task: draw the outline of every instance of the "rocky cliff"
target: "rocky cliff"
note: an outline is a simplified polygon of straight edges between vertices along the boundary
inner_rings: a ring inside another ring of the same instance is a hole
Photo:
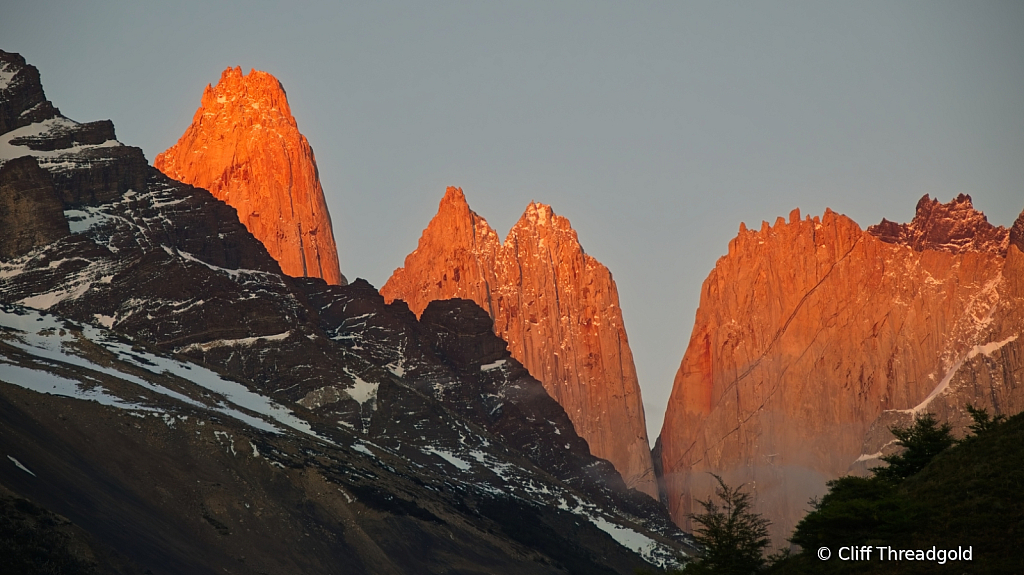
[[[543,384],[548,393],[564,407],[579,434],[587,440],[593,453],[612,462],[629,485],[654,497],[656,489],[639,386],[622,319],[615,284],[608,269],[584,251],[567,219],[555,214],[549,206],[532,202],[502,243],[486,221],[470,209],[460,188],[448,188],[436,215],[422,234],[417,249],[406,258],[405,266],[396,270],[381,291],[387,301],[404,300],[417,315],[433,300],[463,298],[475,301],[493,317],[495,333],[507,341],[510,352]]]
[[[1024,291],[1024,254],[1010,242],[1007,230],[990,224],[965,195],[945,205],[924,196],[911,224],[884,222],[865,231],[847,217],[827,210],[823,217],[801,219],[798,210],[757,231],[743,227],[703,284],[694,328],[675,380],[660,438],[663,489],[675,521],[685,527],[696,501],[710,494],[710,472],[721,474],[731,485],[746,483],[756,496],[758,510],[771,519],[774,541],[781,546],[812,497],[824,493],[825,481],[878,464],[878,457],[895,449],[888,425],[909,423],[916,414],[930,412],[958,427],[970,421],[963,407],[968,401],[1001,414],[1024,411]]]
[[[10,258],[25,255],[37,247],[50,243],[70,234],[68,223],[64,216],[62,203],[55,189],[49,173],[41,168],[36,159],[29,156],[6,161],[0,168],[0,227],[4,232],[0,237],[0,258]]]
[[[299,132],[280,82],[271,74],[254,70],[244,76],[239,68],[227,68],[215,87],[207,86],[190,126],[176,144],[156,157],[153,165],[172,178],[208,190],[217,198],[234,207],[246,228],[263,243],[285,273],[294,277],[319,277],[332,284],[346,284],[340,270],[331,220],[321,186],[314,154],[306,138]]]

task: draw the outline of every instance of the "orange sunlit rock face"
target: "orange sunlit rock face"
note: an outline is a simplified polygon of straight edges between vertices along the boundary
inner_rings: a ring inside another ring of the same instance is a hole
[[[404,267],[397,269],[380,291],[388,302],[402,298],[418,316],[433,299],[465,298],[475,301],[494,318],[494,331],[508,343],[510,351],[566,410],[578,433],[588,441],[593,454],[611,461],[629,486],[656,497],[656,489],[639,386],[622,319],[615,284],[608,269],[584,252],[568,220],[555,214],[549,206],[531,202],[503,244],[488,223],[470,209],[460,188],[448,188],[436,215],[422,234],[417,249],[406,258]]]
[[[241,221],[279,263],[284,273],[296,277],[320,277],[332,284],[346,284],[340,270],[331,221],[320,183],[314,154],[307,140],[298,130],[281,83],[269,73],[254,70],[244,76],[239,68],[227,68],[215,87],[207,86],[190,126],[176,144],[156,157],[153,165],[170,177],[210,191],[214,196],[235,208]]]
[[[865,231],[849,218],[827,210],[823,217],[800,219],[799,210],[756,232],[743,227],[703,284],[693,332],[675,380],[660,438],[663,487],[674,519],[684,528],[697,500],[712,494],[712,471],[732,485],[747,485],[760,512],[772,521],[773,542],[780,546],[806,511],[810,497],[823,495],[826,481],[879,464],[878,456],[895,450],[889,425],[908,425],[916,413],[930,412],[959,429],[971,421],[963,407],[969,402],[1001,414],[1024,411],[1024,256],[1004,228],[991,226],[965,195],[945,205],[924,197],[911,224],[884,222]]]

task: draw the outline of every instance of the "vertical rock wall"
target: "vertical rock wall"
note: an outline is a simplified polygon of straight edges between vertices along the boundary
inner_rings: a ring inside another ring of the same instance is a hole
[[[63,205],[48,172],[40,168],[35,158],[26,155],[0,164],[0,250],[0,259],[13,259],[26,254],[37,247],[48,244],[70,234],[69,226],[63,212]]]
[[[809,498],[825,493],[825,481],[880,463],[877,457],[894,449],[889,424],[908,424],[917,413],[932,412],[956,425],[966,424],[965,402],[1012,414],[1024,409],[1024,357],[1021,353],[1024,301],[1020,293],[1022,253],[1009,245],[1007,230],[990,225],[965,196],[943,205],[924,197],[912,224],[883,223],[865,232],[847,217],[828,211],[821,217],[801,219],[798,211],[754,232],[743,227],[704,283],[693,332],[675,380],[660,439],[664,490],[673,518],[685,528],[696,501],[712,493],[710,472],[721,474],[731,485],[745,484],[754,494],[758,511],[770,518],[775,545],[781,545],[807,510]]]
[[[403,268],[398,268],[381,290],[387,301],[402,299],[419,315],[433,299],[469,298],[488,311],[494,321],[494,331],[509,343],[509,350],[565,409],[579,434],[588,441],[592,453],[610,461],[623,476],[628,485],[655,497],[656,489],[639,386],[619,306],[616,287],[608,269],[584,252],[568,220],[555,214],[549,206],[531,202],[503,244],[485,220],[470,210],[461,189],[449,187],[436,215],[424,231],[416,250],[407,257]]]
[[[239,68],[227,68],[215,87],[207,86],[192,123],[176,144],[156,157],[153,165],[172,178],[208,190],[216,197],[234,207],[246,228],[264,244],[286,274],[296,277],[320,277],[332,284],[346,284],[340,269],[331,220],[320,183],[314,154],[307,140],[298,130],[281,83],[271,74],[254,70],[244,76]]]

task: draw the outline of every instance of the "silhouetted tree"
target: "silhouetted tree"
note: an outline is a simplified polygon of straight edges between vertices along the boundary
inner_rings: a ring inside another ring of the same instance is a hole
[[[902,480],[920,471],[939,453],[953,445],[956,441],[951,434],[951,427],[945,423],[940,426],[932,414],[928,413],[917,418],[912,426],[905,428],[897,426],[890,427],[890,430],[897,439],[898,444],[906,448],[902,453],[881,457],[889,466],[873,470],[879,478],[894,480]]]
[[[730,487],[717,475],[712,474],[718,484],[715,493],[721,504],[710,498],[697,502],[704,508],[704,513],[689,515],[697,526],[693,536],[704,548],[704,555],[699,563],[689,566],[685,572],[694,574],[710,573],[728,575],[750,575],[763,570],[767,564],[763,554],[770,541],[767,528],[770,522],[751,510],[751,496],[737,488]]]
[[[976,436],[993,430],[1006,420],[1006,415],[1000,415],[993,417],[989,415],[987,409],[981,409],[975,408],[972,404],[968,403],[966,407],[974,422],[969,428]]]

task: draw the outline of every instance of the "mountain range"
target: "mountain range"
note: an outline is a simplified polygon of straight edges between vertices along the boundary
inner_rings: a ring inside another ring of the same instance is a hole
[[[298,130],[281,83],[269,73],[229,68],[210,86],[183,137],[149,165],[141,150],[118,142],[109,120],[82,124],[64,117],[45,97],[38,71],[17,54],[0,52],[0,407],[0,443],[9,464],[0,467],[0,499],[39,541],[56,537],[67,553],[100,572],[619,573],[675,566],[701,553],[687,532],[697,502],[713,495],[713,473],[750,490],[779,547],[831,478],[865,473],[898,447],[889,429],[929,412],[961,431],[970,421],[967,403],[1004,415],[1024,412],[1024,212],[1009,229],[991,225],[964,194],[947,203],[923,197],[912,221],[862,227],[835,211],[802,219],[799,209],[755,231],[743,225],[703,284],[699,309],[674,384],[660,437],[651,452],[638,380],[611,271],[586,252],[568,219],[533,201],[504,240],[470,206],[461,188],[449,187],[416,247],[379,291],[362,279],[348,283],[339,266],[335,236],[311,146]],[[67,524],[59,536],[43,527]]]
[[[461,188],[448,188],[436,215],[424,231],[416,250],[407,257],[404,267],[397,269],[381,289],[386,301],[403,300],[419,315],[432,301],[458,297],[472,300],[482,307],[494,321],[494,332],[508,343],[510,353],[524,365],[566,411],[578,433],[587,441],[592,453],[611,462],[630,486],[656,498],[657,492],[639,384],[621,314],[615,284],[608,269],[584,251],[568,220],[555,214],[550,206],[532,202],[502,244],[486,221],[470,209]]]
[[[314,277],[290,277],[240,221],[236,211],[206,190],[173,180],[146,163],[141,151],[116,141],[111,123],[80,124],[64,117],[45,98],[37,71],[16,54],[4,53],[0,148],[0,229],[4,229],[1,272],[0,447],[7,456],[0,481],[11,496],[58,515],[92,537],[95,557],[124,557],[124,564],[157,573],[270,572],[331,573],[630,573],[636,568],[671,565],[696,549],[653,498],[628,488],[610,464],[593,456],[563,410],[493,334],[491,318],[470,300],[439,300],[416,317],[403,302],[386,303],[378,291],[360,279],[342,287]]]

